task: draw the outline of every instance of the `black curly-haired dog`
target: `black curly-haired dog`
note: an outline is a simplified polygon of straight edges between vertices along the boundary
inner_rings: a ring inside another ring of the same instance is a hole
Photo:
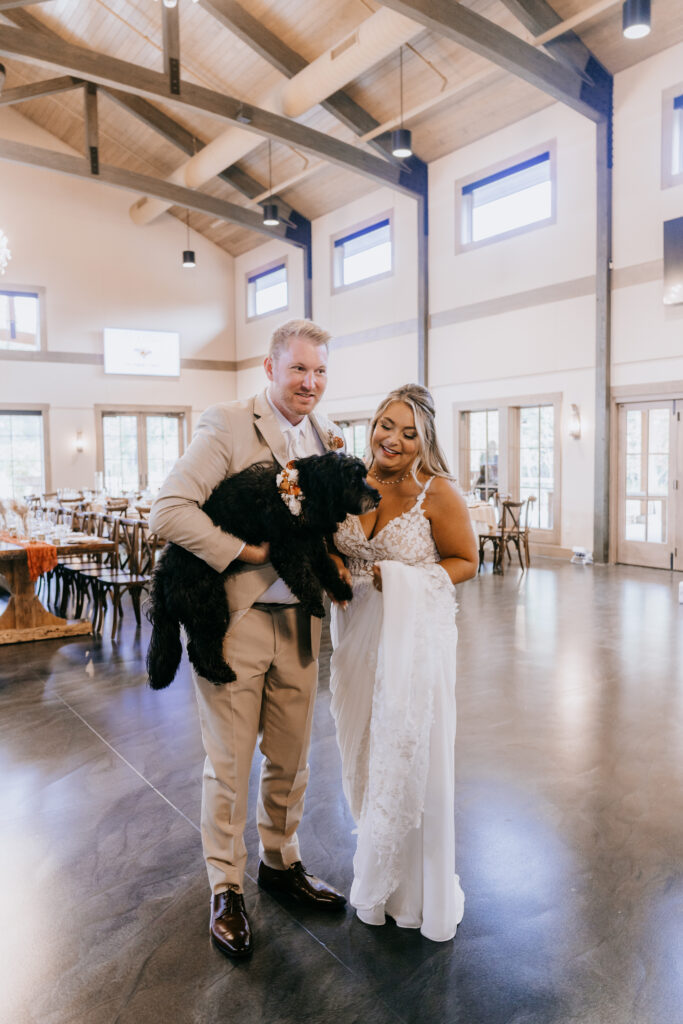
[[[365,482],[367,469],[359,459],[332,451],[323,455],[294,460],[289,466],[297,469],[301,500],[298,515],[290,511],[276,479],[281,469],[275,465],[255,465],[219,483],[202,507],[216,525],[253,546],[269,541],[271,563],[296,597],[307,614],[323,618],[322,588],[340,602],[352,599],[351,588],[341,580],[323,542],[349,514],[360,514],[377,506],[380,493]],[[224,585],[225,578],[239,566],[232,562],[224,572],[216,572],[202,559],[172,542],[165,546],[154,571],[147,613],[153,629],[147,656],[147,669],[151,687],[158,690],[172,683],[182,656],[180,625],[186,627],[188,657],[199,675],[217,684],[231,682],[237,677],[224,659],[222,647],[230,616]]]

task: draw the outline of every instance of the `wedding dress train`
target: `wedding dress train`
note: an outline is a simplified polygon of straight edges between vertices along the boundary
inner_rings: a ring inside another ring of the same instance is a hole
[[[349,516],[335,535],[335,546],[347,557],[355,596],[346,609],[332,608],[331,704],[342,760],[343,788],[359,831],[350,901],[366,924],[383,924],[388,913],[400,927],[419,928],[425,937],[441,942],[453,937],[464,912],[464,896],[454,869],[455,854],[454,819],[455,660],[457,636],[454,589],[445,571],[437,564],[439,557],[422,505],[431,480],[427,482],[411,510],[393,519],[371,539],[366,538],[358,517]],[[372,564],[382,565],[382,593],[372,586]]]

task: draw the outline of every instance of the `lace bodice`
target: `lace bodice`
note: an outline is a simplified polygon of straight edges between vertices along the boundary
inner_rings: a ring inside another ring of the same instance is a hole
[[[380,531],[370,538],[366,538],[358,516],[349,515],[337,530],[334,541],[338,551],[347,557],[349,570],[354,578],[371,577],[373,564],[383,560],[399,561],[409,565],[432,565],[439,561],[440,557],[432,535],[430,523],[424,514],[422,505],[434,477],[428,480],[411,508],[388,522]]]

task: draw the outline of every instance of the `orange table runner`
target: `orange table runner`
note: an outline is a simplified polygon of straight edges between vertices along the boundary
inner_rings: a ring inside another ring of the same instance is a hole
[[[21,546],[26,549],[29,575],[31,581],[35,582],[44,573],[54,569],[58,561],[57,547],[49,543],[32,541],[22,537],[11,536],[8,531],[0,531],[0,540]]]

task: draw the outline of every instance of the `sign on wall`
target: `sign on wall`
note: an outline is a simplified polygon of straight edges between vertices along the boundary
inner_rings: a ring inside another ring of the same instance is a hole
[[[179,334],[174,332],[126,329],[104,328],[104,372],[108,374],[148,375],[163,376],[180,376],[180,357]]]

